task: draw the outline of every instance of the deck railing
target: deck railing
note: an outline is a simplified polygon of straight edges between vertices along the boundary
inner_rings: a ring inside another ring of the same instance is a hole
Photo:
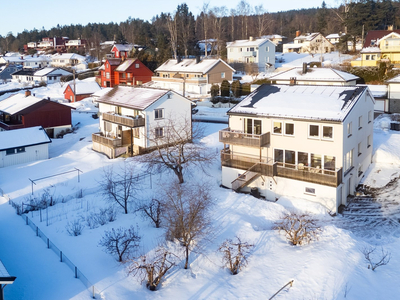
[[[118,139],[106,137],[100,132],[101,133],[93,133],[92,136],[92,141],[96,143],[99,143],[108,147],[112,148],[121,147],[122,145],[122,139]]]
[[[219,132],[219,141],[225,144],[239,145],[243,146],[254,147],[264,147],[269,145],[270,141],[270,132],[265,133],[260,135],[254,134],[250,134],[231,130],[229,127],[220,131]]]
[[[143,117],[139,118],[135,118],[126,116],[123,116],[111,113],[103,112],[102,115],[103,120],[129,127],[133,128],[136,127],[140,127],[145,126],[145,120]]]

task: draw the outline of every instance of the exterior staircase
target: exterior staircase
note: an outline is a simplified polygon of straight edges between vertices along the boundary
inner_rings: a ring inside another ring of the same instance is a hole
[[[260,163],[256,163],[244,173],[237,178],[233,181],[232,182],[232,189],[237,192],[241,190],[240,189],[248,185],[249,184],[261,175],[259,172],[252,171],[256,168],[257,168]]]

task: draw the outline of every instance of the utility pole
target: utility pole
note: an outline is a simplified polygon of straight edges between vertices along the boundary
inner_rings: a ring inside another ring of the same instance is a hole
[[[76,89],[75,74],[75,69],[73,69],[73,91],[74,97],[73,102],[76,102]]]

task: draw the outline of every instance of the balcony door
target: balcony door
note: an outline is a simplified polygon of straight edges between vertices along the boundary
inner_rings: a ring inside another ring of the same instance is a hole
[[[262,124],[261,120],[254,119],[250,118],[244,118],[244,132],[248,134],[252,134],[261,135],[262,131]]]

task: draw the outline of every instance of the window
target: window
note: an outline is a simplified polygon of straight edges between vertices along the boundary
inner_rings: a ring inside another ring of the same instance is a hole
[[[358,171],[358,177],[359,177],[363,174],[362,167],[362,166],[363,165],[359,166]]]
[[[260,135],[261,133],[261,120],[257,120],[249,118],[245,118],[244,121],[244,132],[250,134],[255,134]]]
[[[368,114],[368,123],[371,123],[373,119],[373,116],[372,111],[369,111]]]
[[[221,72],[221,78],[225,78],[225,72]]]
[[[353,166],[353,149],[351,150],[350,151],[346,153],[344,160],[344,170],[347,171]]]
[[[351,122],[347,124],[347,132],[349,138],[352,134],[352,122]]]
[[[106,72],[106,78],[109,79],[110,79],[110,73],[108,72]]]
[[[376,56],[377,55],[371,55],[371,60],[375,60]]]
[[[330,170],[334,171],[335,169],[335,157],[333,156],[324,155],[324,169],[329,170]]]
[[[292,135],[293,137],[294,133],[294,124],[292,123],[285,123],[285,135]]]
[[[274,121],[273,124],[273,133],[276,134],[282,134],[282,122]]]
[[[269,46],[267,46],[266,49],[267,52],[269,52]]]
[[[358,123],[358,130],[362,129],[362,116],[359,116]]]
[[[163,117],[163,109],[155,109],[154,112],[155,119],[162,119]]]
[[[367,148],[371,147],[372,143],[371,135],[370,134],[367,138]]]
[[[313,154],[312,152],[311,157],[311,167],[316,168],[321,168],[321,155],[317,154]]]
[[[156,128],[155,129],[155,137],[158,138],[163,137],[164,135],[164,128],[160,127]]]
[[[309,128],[309,137],[314,138],[319,138],[319,125],[310,125]]]
[[[366,60],[370,60],[370,55],[366,55]]]
[[[362,153],[361,151],[362,149],[362,142],[358,143],[358,155],[359,157]]]
[[[283,150],[279,149],[274,149],[274,160],[275,162],[279,162],[283,163],[284,159],[283,161]]]
[[[139,63],[136,63],[135,66],[136,70],[137,69],[140,67]]]
[[[286,163],[290,164],[295,165],[296,161],[295,163],[295,151],[285,150],[285,163]]]
[[[300,164],[302,164],[302,167],[307,166],[308,166],[308,153],[304,152],[298,152],[297,155],[297,161],[299,165],[299,169],[300,168]]]
[[[131,73],[127,73],[127,77],[128,79],[131,78]]]
[[[6,151],[6,155],[10,155],[15,154],[15,149],[14,148],[12,149],[7,149]]]
[[[305,189],[305,193],[307,194],[311,194],[315,195],[315,188],[311,188],[307,187]]]
[[[323,139],[333,139],[333,127],[331,126],[323,126]]]
[[[112,124],[108,122],[104,122],[104,130],[107,132],[111,132],[112,130]]]

